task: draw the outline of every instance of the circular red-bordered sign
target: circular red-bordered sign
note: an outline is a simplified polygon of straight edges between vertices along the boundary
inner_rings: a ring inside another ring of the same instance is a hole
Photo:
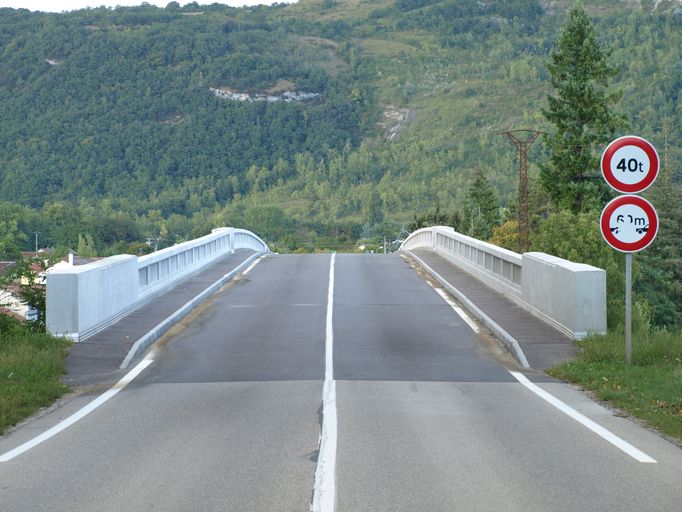
[[[618,192],[630,194],[642,192],[653,184],[658,174],[660,162],[657,152],[653,145],[645,139],[635,136],[625,136],[612,141],[603,152],[601,159],[601,171],[604,178],[609,185]]]
[[[616,198],[609,202],[602,211],[600,222],[601,232],[606,242],[616,250],[626,253],[631,253],[641,251],[653,242],[658,230],[658,218],[656,210],[650,202],[640,196],[624,195]]]

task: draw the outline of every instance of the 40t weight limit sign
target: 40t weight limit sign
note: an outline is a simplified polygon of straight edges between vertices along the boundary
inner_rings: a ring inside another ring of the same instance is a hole
[[[626,253],[639,252],[651,244],[656,236],[658,228],[658,218],[655,208],[646,200],[640,196],[624,195],[616,198],[607,204],[602,213],[600,221],[601,232],[606,242],[616,250]]]
[[[629,194],[641,192],[653,184],[659,172],[659,157],[653,145],[643,138],[635,136],[625,136],[617,139],[609,144],[602,155],[601,162],[601,169],[603,177],[610,186],[619,192]]]

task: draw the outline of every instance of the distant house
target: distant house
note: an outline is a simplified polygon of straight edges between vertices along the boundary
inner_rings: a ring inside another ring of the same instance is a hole
[[[20,300],[13,294],[13,290],[8,288],[9,289],[4,289],[0,288],[0,314],[12,316],[20,319],[24,319],[27,310],[26,306],[22,304]],[[15,261],[2,261],[0,264],[0,276],[5,274],[6,270],[15,265]]]
[[[0,261],[0,275],[4,275],[7,269],[8,268],[15,264],[15,262],[11,261]]]
[[[36,284],[42,285],[46,285],[46,273],[48,273],[55,269],[65,268],[83,265],[102,259],[101,257],[96,257],[84,258],[78,257],[76,253],[72,250],[70,250],[67,256],[47,269],[44,273],[42,270],[42,266],[37,262],[33,263],[32,269],[37,275]],[[40,257],[45,256],[45,252],[32,253],[32,252],[21,253],[23,257]],[[27,279],[22,277],[21,282],[22,285],[27,285],[29,284]]]

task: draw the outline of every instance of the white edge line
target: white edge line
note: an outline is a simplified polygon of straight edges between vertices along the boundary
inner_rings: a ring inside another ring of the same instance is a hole
[[[334,293],[334,280],[335,260],[336,254],[334,253],[331,258],[329,276],[328,302],[327,307],[326,326],[325,349],[325,381],[329,381],[333,380],[333,315]]]
[[[461,292],[447,281],[415,254],[409,250],[407,252],[413,260],[435,279],[449,292],[456,297],[458,301],[486,327],[510,350],[517,361],[523,368],[531,368],[518,340],[508,333],[486,314]]]
[[[333,306],[335,253],[333,253],[330,264],[328,300],[326,322],[325,357],[325,377],[323,393],[323,416],[317,465],[315,473],[315,482],[313,500],[310,508],[312,512],[333,512],[335,508],[336,492],[335,477],[336,473],[337,431],[336,384],[333,377]]]
[[[460,317],[475,333],[480,333],[480,328],[466,312],[451,300],[449,296],[440,288],[434,288],[436,291],[448,304]]]
[[[452,308],[469,326],[475,333],[479,333],[480,329],[478,325],[459,307],[455,305],[450,304]]]
[[[447,294],[442,289],[438,288],[434,288],[434,289],[449,305],[451,302]]]
[[[267,254],[259,257],[255,254],[243,262],[197,295],[180,308],[158,324],[135,342],[119,367],[125,369],[130,366],[134,359],[140,355],[169,329],[222,286],[241,272],[241,268],[254,258],[261,259],[267,256]]]
[[[249,273],[265,256],[262,256],[259,258],[250,265],[247,269],[242,272],[242,275],[245,275]]]
[[[644,463],[657,463],[657,461],[600,425],[593,421],[530,381],[529,379],[522,374],[517,372],[510,372],[521,384],[540,397],[599,436],[639,462]]]
[[[121,379],[114,386],[91,402],[76,412],[42,434],[28,441],[16,448],[0,456],[0,462],[7,462],[53,437],[85,417],[113,397],[131,382],[146,368],[154,361],[151,359],[144,359]]]

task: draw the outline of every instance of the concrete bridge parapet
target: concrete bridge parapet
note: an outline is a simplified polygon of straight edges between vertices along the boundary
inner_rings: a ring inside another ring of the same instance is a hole
[[[606,271],[589,265],[576,263],[543,253],[537,252],[519,254],[461,234],[448,227],[436,226],[418,230],[409,235],[399,250],[427,249],[433,251],[515,302],[536,316],[574,339],[581,339],[591,333],[606,333]]]
[[[204,268],[218,259],[239,249],[248,249],[257,252],[269,252],[267,245],[257,235],[246,230],[234,228],[216,228],[211,234],[170,247],[144,256],[118,255],[85,265],[55,269],[47,274],[47,329],[54,335],[69,337],[75,341],[82,341],[110,325],[167,290],[188,276]]]

